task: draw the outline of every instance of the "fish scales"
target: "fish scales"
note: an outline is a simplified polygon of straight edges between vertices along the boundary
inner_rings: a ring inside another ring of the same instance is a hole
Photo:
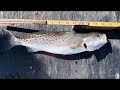
[[[27,43],[38,44],[42,45],[57,46],[67,46],[65,47],[70,46],[74,46],[75,44],[79,45],[78,44],[82,43],[82,38],[84,38],[77,35],[78,34],[74,34],[71,32],[45,32],[43,33],[39,32],[37,33],[29,34],[25,35],[27,34],[22,34],[21,37],[15,37],[22,43]]]

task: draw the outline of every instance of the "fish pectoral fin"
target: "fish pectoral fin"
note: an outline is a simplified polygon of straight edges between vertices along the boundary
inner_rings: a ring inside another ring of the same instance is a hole
[[[75,53],[73,54],[78,53],[79,53],[87,51],[87,49],[80,45],[77,45],[69,48],[72,50],[71,53]]]
[[[80,45],[75,45],[77,46],[71,46],[70,49],[75,49],[80,48]]]
[[[35,52],[40,51],[38,49],[31,47],[27,47],[28,52]]]

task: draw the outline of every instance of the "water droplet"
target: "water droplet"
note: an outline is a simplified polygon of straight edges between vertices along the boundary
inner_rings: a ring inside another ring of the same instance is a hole
[[[76,66],[78,63],[76,60],[75,62]]]
[[[38,57],[37,56],[37,58],[38,58]]]
[[[30,69],[32,69],[32,66],[30,66]]]
[[[74,71],[77,72],[77,70]]]
[[[116,73],[115,76],[116,79],[119,79],[120,76],[119,73]]]
[[[35,72],[35,70],[33,70],[33,75]]]

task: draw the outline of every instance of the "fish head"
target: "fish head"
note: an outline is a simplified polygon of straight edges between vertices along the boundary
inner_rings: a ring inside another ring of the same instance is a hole
[[[88,51],[92,51],[97,50],[103,46],[108,42],[107,39],[107,38],[106,34],[100,33],[89,33],[91,34],[87,34],[89,35],[83,39],[83,45]]]

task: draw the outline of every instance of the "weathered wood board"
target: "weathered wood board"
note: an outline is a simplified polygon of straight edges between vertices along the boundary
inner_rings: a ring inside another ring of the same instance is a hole
[[[0,78],[30,78],[35,79],[33,78],[42,79],[66,79],[70,78],[85,79],[98,79],[111,78],[109,79],[115,78],[119,78],[120,70],[120,42],[119,37],[120,39],[120,33],[117,33],[117,35],[114,31],[112,34],[115,39],[109,39],[110,43],[106,45],[98,51],[97,51],[90,53],[83,53],[75,55],[69,56],[61,56],[53,57],[49,55],[38,53],[32,54],[34,53],[28,53],[25,47],[16,47],[9,51],[4,53],[0,54]],[[95,12],[89,11],[40,11],[0,11],[0,18],[16,18],[23,19],[35,19],[64,20],[71,20],[92,21],[115,21],[119,22],[120,20],[120,12],[118,11],[93,11]],[[66,30],[69,31],[73,30],[71,26],[44,26],[37,24],[39,25],[12,25],[14,26],[27,28],[32,29],[43,30],[54,31],[52,30],[60,31]],[[0,27],[2,29],[6,28],[4,27]]]

